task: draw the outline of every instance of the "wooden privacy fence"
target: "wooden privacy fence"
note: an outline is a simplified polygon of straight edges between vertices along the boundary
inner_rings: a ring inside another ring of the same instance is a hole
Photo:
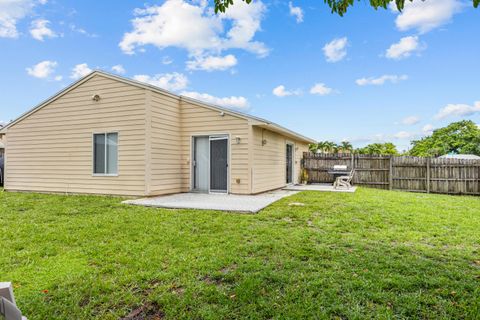
[[[303,157],[302,166],[308,172],[308,183],[332,183],[334,178],[328,171],[332,170],[334,165],[347,165],[348,170],[356,169],[353,184],[384,189],[417,192],[452,194],[480,195],[480,160],[471,160],[440,158],[429,158],[402,156],[363,155],[355,154],[318,154],[306,152]]]

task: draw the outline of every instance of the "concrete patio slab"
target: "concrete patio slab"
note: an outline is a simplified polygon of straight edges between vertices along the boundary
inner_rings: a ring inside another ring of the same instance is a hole
[[[256,195],[241,195],[219,194],[185,193],[163,196],[124,201],[123,203],[127,204],[161,208],[178,209],[218,210],[223,211],[250,213],[256,213],[273,203],[285,197],[298,193],[298,191],[292,190],[278,190]]]
[[[348,189],[344,188],[335,189],[332,184],[310,184],[306,185],[294,185],[284,188],[284,190],[295,191],[312,191],[333,192],[342,192],[353,193],[356,191],[356,187],[354,186]]]

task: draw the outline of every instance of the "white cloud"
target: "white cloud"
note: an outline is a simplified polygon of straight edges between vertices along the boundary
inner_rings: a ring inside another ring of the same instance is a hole
[[[181,90],[186,88],[188,84],[188,80],[186,76],[176,72],[172,72],[174,73],[157,74],[153,76],[145,75],[135,75],[133,78],[138,81],[146,83],[162,88],[166,90],[176,91]]]
[[[461,117],[466,116],[470,116],[475,114],[480,113],[480,101],[475,101],[474,105],[460,104],[449,104],[440,110],[435,116],[436,119],[443,119],[454,116]]]
[[[408,79],[408,75],[383,75],[383,76],[376,78],[372,77],[366,78],[356,79],[356,84],[360,86],[373,85],[381,85],[385,84],[385,82],[397,83]]]
[[[16,25],[18,21],[22,19],[30,13],[35,4],[34,0],[0,0],[0,38],[17,38],[19,34]]]
[[[41,79],[47,79],[55,73],[55,68],[57,67],[58,63],[54,61],[45,60],[35,65],[30,68],[26,68],[28,74],[33,77]],[[57,81],[62,80],[62,76],[57,76],[53,79]]]
[[[79,64],[74,67],[70,76],[70,78],[74,79],[78,79],[83,77],[92,72],[92,68],[91,70],[86,63],[82,63],[84,64]]]
[[[47,26],[50,24],[50,21],[43,19],[38,19],[33,21],[32,22],[30,28],[30,33],[33,38],[40,41],[44,41],[44,38],[53,38],[59,36]]]
[[[154,6],[149,6],[144,9],[138,9],[134,11],[135,17],[132,21],[132,31],[124,34],[123,38],[119,45],[124,53],[131,54],[147,45],[153,45],[161,49],[168,47],[176,47],[186,49],[190,56],[196,58],[207,56],[219,56],[222,51],[230,49],[242,49],[253,53],[261,57],[268,55],[269,49],[262,43],[254,40],[256,33],[261,30],[261,24],[266,8],[260,0],[247,4],[242,1],[235,1],[234,5],[229,8],[226,13],[215,14],[209,5],[209,1],[201,0],[190,2],[182,0],[166,0],[162,5]]]
[[[429,124],[428,124],[422,127],[422,133],[425,135],[431,135],[433,133],[434,127],[433,125]]]
[[[411,133],[406,131],[401,131],[397,133],[392,136],[396,139],[409,139],[413,137],[415,135]]]
[[[249,105],[248,100],[244,97],[240,96],[222,97],[216,97],[205,93],[191,92],[182,92],[181,95],[185,96],[212,104],[224,107],[240,109],[248,109]]]
[[[187,61],[187,70],[204,70],[208,71],[221,70],[226,70],[233,67],[237,64],[237,58],[233,55],[230,54],[225,56],[215,56],[199,57],[195,57],[194,60]]]
[[[93,38],[97,38],[98,36],[98,35],[94,33],[90,33],[84,29],[75,25],[76,24],[70,24],[69,26],[72,31],[83,35],[87,37]]]
[[[328,87],[323,83],[317,83],[310,89],[310,93],[312,94],[319,95],[323,96],[331,94],[333,91],[333,89]]]
[[[434,0],[420,1],[405,1],[405,6],[401,13],[400,12],[396,19],[396,25],[399,30],[404,31],[412,29],[416,29],[421,33],[425,33],[445,24],[451,21],[452,17],[462,9],[462,2],[458,0]],[[398,12],[395,6],[392,6],[393,10]]]
[[[350,137],[346,137],[342,140],[351,142],[352,143],[368,143],[383,142],[387,141],[387,140],[392,137],[381,133],[377,134],[376,134],[369,136]]]
[[[269,54],[269,50],[263,42],[253,41],[253,39],[256,33],[261,30],[261,22],[266,11],[265,6],[260,0],[247,4],[243,1],[235,1],[235,5],[231,6],[225,14],[221,14],[220,16],[222,20],[226,20],[233,25],[228,31],[222,45],[226,49],[243,49],[256,54],[260,57],[264,57]]]
[[[385,56],[390,59],[398,60],[409,57],[412,53],[417,52],[424,50],[426,46],[420,44],[418,36],[408,36],[400,39],[400,41],[391,45],[386,51]]]
[[[420,118],[417,116],[409,116],[403,119],[402,119],[401,123],[405,125],[412,125],[416,124],[420,122]]]
[[[300,95],[301,93],[301,91],[297,89],[298,90],[290,91],[286,90],[285,86],[284,85],[280,85],[276,87],[272,90],[272,92],[273,94],[278,97],[283,97],[295,95]]]
[[[162,64],[167,65],[171,64],[172,62],[173,64],[173,59],[169,58],[171,57],[165,56],[162,59]]]
[[[297,7],[293,6],[292,2],[289,2],[289,7],[290,15],[295,17],[297,23],[299,23],[303,22],[303,15],[304,15],[303,11],[301,7]]]
[[[111,68],[112,70],[113,71],[119,74],[125,74],[126,72],[125,68],[122,65],[118,64],[120,65],[116,65]]]
[[[347,37],[342,37],[344,38],[337,38],[326,44],[323,48],[324,54],[328,62],[336,62],[340,61],[346,57],[347,53],[346,47],[348,43],[348,41]]]

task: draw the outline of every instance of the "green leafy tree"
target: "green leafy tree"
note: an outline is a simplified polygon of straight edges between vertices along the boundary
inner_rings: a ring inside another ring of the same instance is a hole
[[[342,16],[346,13],[349,7],[353,6],[356,2],[360,2],[360,0],[323,0],[331,9],[332,13],[336,13]],[[399,11],[403,10],[406,1],[414,1],[412,0],[369,0],[370,6],[376,9],[380,8],[387,9],[390,3],[394,3]],[[215,12],[225,12],[228,7],[234,4],[234,0],[215,0]],[[472,0],[474,8],[476,8],[480,5],[480,0]],[[249,4],[253,0],[241,0]],[[438,1],[436,0],[421,0],[424,1]]]
[[[317,153],[318,151],[324,153],[327,147],[325,142],[321,141],[322,142],[318,142],[317,146],[318,147],[317,149]]]
[[[398,155],[399,153],[396,147],[393,143],[389,142],[385,142],[387,143],[376,143],[370,144],[362,148],[356,149],[356,153],[360,154],[379,155]]]
[[[351,143],[347,141],[342,141],[341,145],[340,146],[341,151],[347,153],[351,152],[353,151],[353,147]]]
[[[337,153],[342,147],[333,142],[329,141],[321,141],[315,144],[311,144],[308,149],[313,152],[330,153]]]
[[[318,148],[318,144],[316,143],[311,143],[313,144],[309,144],[309,151],[315,153],[317,152]]]
[[[480,128],[472,121],[463,120],[465,121],[454,122],[445,127],[433,131],[432,135],[423,138],[419,140],[415,140],[411,142],[412,148],[409,152],[410,155],[417,156],[438,156],[451,153],[460,154],[471,154],[480,155]]]
[[[322,142],[317,142],[319,143],[314,143],[309,145],[309,150],[314,153],[323,152],[324,152],[324,143]]]
[[[331,153],[335,153],[337,148],[337,147],[336,143],[329,141],[325,141],[324,144],[324,152]]]

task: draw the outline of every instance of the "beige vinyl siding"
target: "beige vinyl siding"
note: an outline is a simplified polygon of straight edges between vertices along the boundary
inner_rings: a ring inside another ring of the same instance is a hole
[[[200,135],[223,134],[229,134],[230,163],[229,167],[230,171],[230,192],[236,194],[250,194],[249,175],[249,125],[248,120],[226,114],[221,117],[220,112],[191,102],[181,101],[181,121],[182,125],[181,136],[182,158],[182,191],[189,191],[191,187],[190,174],[191,176],[191,152],[192,136]],[[240,144],[236,143],[235,137],[240,137]],[[236,182],[239,178],[239,183]]]
[[[249,194],[280,188],[285,185],[285,145],[288,139],[281,134],[256,127],[261,121],[223,112],[210,106],[106,74],[94,73],[61,93],[47,104],[36,109],[7,128],[6,169],[6,190],[70,193],[86,193],[136,196],[168,194],[191,191],[191,165],[192,137],[225,134],[229,137],[229,192],[235,194]],[[93,176],[93,133],[118,132],[118,176]],[[293,141],[295,145],[295,182],[299,182],[302,153],[308,149],[307,143]],[[102,98],[97,103],[91,99],[96,93]],[[262,147],[262,131],[267,144]]]
[[[13,191],[26,191],[111,194],[128,195],[144,195],[145,191],[145,90],[100,75],[96,75],[20,121],[7,130],[9,145],[7,152],[6,189]],[[118,132],[118,177],[101,177],[92,175],[93,159],[93,133]],[[95,93],[101,96],[100,102],[93,102],[92,97]]]
[[[150,100],[151,104],[150,113],[151,117],[151,141],[150,170],[151,174],[150,181],[150,189],[147,194],[150,195],[155,195],[177,193],[182,191],[182,167],[181,163],[182,159],[181,140],[180,105],[179,98],[168,96],[152,91]]]
[[[309,147],[309,144],[304,142],[298,142],[298,140],[295,144],[295,183],[301,183],[302,181],[302,165],[303,153],[308,151],[309,150],[308,145]]]
[[[252,192],[257,193],[280,188],[286,186],[286,139],[281,135],[259,127],[253,127],[253,142],[251,145],[253,152],[252,175]],[[266,140],[266,144],[262,146],[262,140]]]
[[[251,145],[253,152],[252,175],[252,193],[258,193],[270,190],[281,188],[286,185],[286,146],[287,142],[294,144],[294,174],[293,172],[294,183],[300,183],[301,167],[301,160],[303,156],[303,151],[308,149],[308,145],[304,143],[286,137],[278,133],[274,132],[258,127],[253,127],[253,141]],[[262,140],[266,140],[266,144],[262,146]]]

